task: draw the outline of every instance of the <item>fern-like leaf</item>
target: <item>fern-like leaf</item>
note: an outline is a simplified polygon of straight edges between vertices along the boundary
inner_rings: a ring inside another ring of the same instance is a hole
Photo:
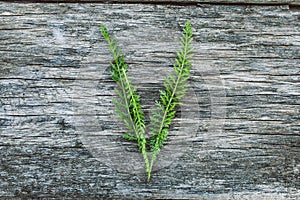
[[[118,87],[115,91],[118,97],[119,98],[114,99],[115,107],[119,120],[123,122],[128,129],[131,134],[125,134],[124,137],[130,140],[136,139],[138,143],[138,146],[143,156],[147,174],[150,168],[149,164],[146,148],[145,128],[144,115],[142,111],[141,112],[140,97],[136,92],[136,88],[130,82],[127,74],[127,70],[128,66],[125,62],[124,55],[121,55],[121,51],[114,37],[110,36],[105,26],[101,25],[102,34],[104,38],[108,44],[110,51],[113,57],[114,63],[111,63],[112,71],[111,70],[112,79],[117,83]]]
[[[177,55],[174,66],[175,75],[170,74],[165,81],[164,86],[165,90],[160,91],[160,97],[161,101],[156,103],[156,109],[152,112],[150,127],[150,141],[152,154],[151,159],[150,166],[150,170],[148,173],[148,179],[150,179],[152,167],[159,153],[161,148],[165,142],[167,138],[169,128],[171,124],[172,120],[175,116],[176,112],[175,110],[176,106],[180,104],[180,101],[184,96],[187,89],[187,81],[189,77],[191,62],[190,63],[192,48],[191,49],[192,35],[192,28],[190,22],[186,22],[184,30],[184,33],[181,39],[181,48]]]
[[[122,134],[125,139],[137,142],[144,159],[148,180],[150,179],[152,167],[161,148],[164,144],[167,138],[169,128],[176,113],[175,106],[181,105],[180,101],[184,96],[187,89],[187,81],[189,77],[191,63],[190,63],[192,48],[191,49],[192,35],[192,29],[191,24],[187,22],[184,29],[184,33],[180,41],[181,45],[181,48],[177,55],[174,66],[175,74],[169,74],[164,83],[165,90],[160,90],[160,102],[156,102],[156,109],[153,110],[150,119],[150,138],[149,142],[151,147],[151,162],[149,162],[146,149],[147,141],[145,137],[145,128],[144,115],[141,110],[140,97],[136,92],[136,88],[131,83],[128,78],[127,71],[128,66],[125,62],[120,50],[114,37],[110,36],[104,25],[101,25],[102,34],[107,42],[114,61],[111,65],[112,69],[111,74],[113,79],[118,85],[116,92],[118,98],[114,99],[115,107],[119,120],[123,122],[130,133]]]

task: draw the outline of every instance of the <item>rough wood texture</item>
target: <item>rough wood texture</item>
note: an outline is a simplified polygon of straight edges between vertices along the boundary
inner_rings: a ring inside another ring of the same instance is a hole
[[[200,3],[200,4],[204,3],[215,4],[248,4],[275,5],[279,5],[277,4],[286,5],[300,5],[300,0],[13,0],[11,1],[18,2],[48,2],[59,3],[57,2],[64,3],[116,3],[143,3],[158,4],[156,3],[163,4],[195,4]]]
[[[206,5],[190,6],[79,4],[20,4],[0,3],[0,10],[0,156],[0,198],[38,198],[57,199],[61,198],[80,199],[106,198],[119,199],[163,198],[210,199],[300,199],[300,194],[300,121],[299,117],[300,105],[300,53],[300,13],[296,10],[291,11],[288,6],[244,6]],[[111,58],[106,45],[100,34],[99,24],[104,23],[114,33],[127,56],[132,79],[139,87],[146,114],[157,97],[157,90],[161,87],[163,76],[170,71],[175,54],[179,46],[178,41],[183,24],[189,19],[194,27],[194,55],[191,85],[185,105],[181,108],[171,133],[169,143],[162,153],[151,182],[145,185],[145,176],[141,169],[141,161],[134,146],[120,139],[120,135],[124,130],[115,118],[111,100],[114,94],[114,85],[109,76],[109,63]],[[131,173],[133,167],[139,173]]]

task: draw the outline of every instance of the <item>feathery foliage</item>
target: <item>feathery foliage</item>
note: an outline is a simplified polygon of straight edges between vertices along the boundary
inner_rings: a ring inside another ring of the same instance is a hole
[[[176,112],[175,107],[181,104],[180,101],[184,96],[187,89],[187,81],[189,77],[190,70],[191,64],[190,60],[192,56],[191,54],[192,50],[191,44],[192,40],[192,29],[191,25],[188,21],[185,25],[184,33],[180,41],[181,43],[181,48],[176,57],[174,67],[175,74],[169,74],[164,83],[164,90],[160,90],[160,102],[156,102],[156,109],[152,113],[150,127],[150,141],[152,154],[151,158],[150,167],[150,172],[151,172],[154,162],[161,148],[165,142],[167,137],[169,128],[171,124],[172,120],[175,116]],[[150,174],[148,174],[148,178],[150,178]]]
[[[112,71],[111,70],[112,79],[117,83],[118,87],[115,91],[119,98],[113,100],[115,104],[115,107],[119,120],[123,122],[128,129],[131,134],[124,134],[124,138],[129,139],[137,138],[138,146],[143,156],[147,173],[148,173],[149,169],[149,163],[146,148],[145,128],[144,115],[141,109],[140,100],[140,96],[136,93],[136,89],[131,83],[128,77],[127,72],[128,65],[124,62],[124,55],[121,55],[121,51],[114,37],[110,36],[105,26],[101,25],[102,34],[108,44],[111,53],[113,57],[114,63],[111,63]]]
[[[156,109],[153,110],[150,117],[150,122],[149,141],[145,137],[145,125],[143,112],[141,111],[140,98],[135,89],[128,78],[127,71],[128,66],[124,60],[124,55],[121,55],[121,52],[114,37],[110,36],[104,25],[101,25],[102,34],[107,42],[115,63],[111,63],[112,69],[111,74],[113,79],[118,85],[116,92],[119,98],[114,100],[115,106],[119,120],[123,122],[129,130],[129,134],[124,134],[123,137],[129,140],[136,141],[144,159],[148,181],[149,181],[154,163],[159,153],[167,138],[169,128],[176,113],[176,106],[181,105],[180,101],[184,96],[187,89],[187,81],[189,77],[191,62],[190,63],[192,48],[191,49],[192,35],[192,28],[190,22],[186,22],[184,30],[184,33],[180,40],[181,48],[177,55],[174,66],[174,74],[169,74],[164,83],[164,90],[160,90],[160,101],[156,101]],[[148,141],[151,147],[151,160],[149,163],[146,147]]]

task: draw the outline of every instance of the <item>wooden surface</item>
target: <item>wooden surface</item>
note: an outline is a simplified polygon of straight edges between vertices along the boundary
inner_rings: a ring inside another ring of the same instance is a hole
[[[34,4],[0,3],[0,191],[0,199],[27,199],[31,198],[62,199],[98,199],[102,198],[121,199],[163,198],[190,199],[300,199],[300,120],[299,116],[300,106],[300,25],[300,13],[297,9],[289,10],[289,5],[265,6],[229,5],[212,5],[206,4],[186,6],[165,5],[79,4]],[[99,23],[104,23],[117,38],[130,63],[130,75],[141,94],[146,116],[158,95],[157,91],[162,85],[163,78],[171,69],[175,54],[178,49],[181,30],[186,20],[190,20],[194,27],[194,54],[189,93],[174,123],[167,146],[162,153],[150,183],[145,185],[145,176],[141,169],[141,160],[135,146],[120,139],[120,135],[125,131],[121,124],[116,120],[111,100],[114,95],[114,85],[108,73],[111,59],[107,46],[100,34]]]
[[[16,2],[33,2],[38,3],[36,2],[59,3],[127,3],[158,4],[176,4],[180,5],[197,4],[201,4],[205,3],[210,4],[245,4],[250,5],[248,4],[269,5],[296,5],[296,6],[300,5],[300,0],[11,0],[9,1]]]

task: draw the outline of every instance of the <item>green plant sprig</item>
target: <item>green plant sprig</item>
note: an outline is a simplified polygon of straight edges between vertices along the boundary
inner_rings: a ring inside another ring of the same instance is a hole
[[[192,50],[191,44],[192,40],[192,28],[190,22],[186,22],[184,30],[184,33],[181,39],[181,50],[177,54],[177,58],[175,59],[176,65],[175,63],[173,67],[176,75],[169,74],[164,83],[164,90],[160,90],[160,102],[156,102],[156,109],[152,112],[150,128],[150,137],[151,149],[152,153],[150,165],[150,173],[151,173],[154,162],[161,149],[167,138],[169,128],[176,113],[175,107],[181,104],[180,100],[184,97],[187,89],[187,81],[189,78],[191,64],[190,60],[192,56],[191,54]],[[151,174],[148,174],[148,179],[150,179]]]
[[[141,111],[140,98],[138,94],[136,94],[136,89],[128,78],[127,71],[128,66],[124,60],[124,55],[121,55],[121,51],[114,37],[110,36],[105,26],[101,25],[102,34],[108,44],[111,53],[113,57],[114,63],[111,63],[112,71],[111,70],[112,79],[117,83],[118,87],[115,91],[119,98],[120,99],[114,99],[115,107],[119,120],[123,122],[130,132],[130,134],[124,134],[124,137],[128,139],[133,138],[137,138],[138,146],[143,156],[147,174],[150,169],[148,157],[146,149],[145,127],[144,116],[143,112]]]
[[[118,118],[123,122],[130,132],[129,134],[123,134],[123,137],[129,140],[136,141],[144,159],[147,176],[147,180],[149,181],[151,176],[151,172],[155,161],[162,147],[167,139],[167,137],[172,120],[175,116],[176,112],[176,107],[181,104],[180,100],[184,97],[187,89],[187,83],[189,76],[191,64],[192,50],[191,46],[192,38],[192,28],[190,22],[186,22],[184,30],[184,33],[180,40],[181,48],[177,55],[173,69],[174,67],[175,74],[169,74],[164,83],[164,90],[160,90],[160,101],[155,101],[156,108],[151,113],[150,119],[149,140],[147,141],[145,134],[145,128],[144,115],[141,110],[140,97],[136,92],[136,88],[130,83],[127,73],[128,66],[124,60],[124,55],[121,55],[121,52],[114,37],[110,36],[104,25],[101,25],[102,34],[107,42],[114,61],[111,65],[113,70],[111,72],[112,78],[117,84],[116,94],[118,95],[119,99],[114,99],[114,101]],[[146,148],[147,143],[151,145],[151,161],[149,162],[148,154]]]

